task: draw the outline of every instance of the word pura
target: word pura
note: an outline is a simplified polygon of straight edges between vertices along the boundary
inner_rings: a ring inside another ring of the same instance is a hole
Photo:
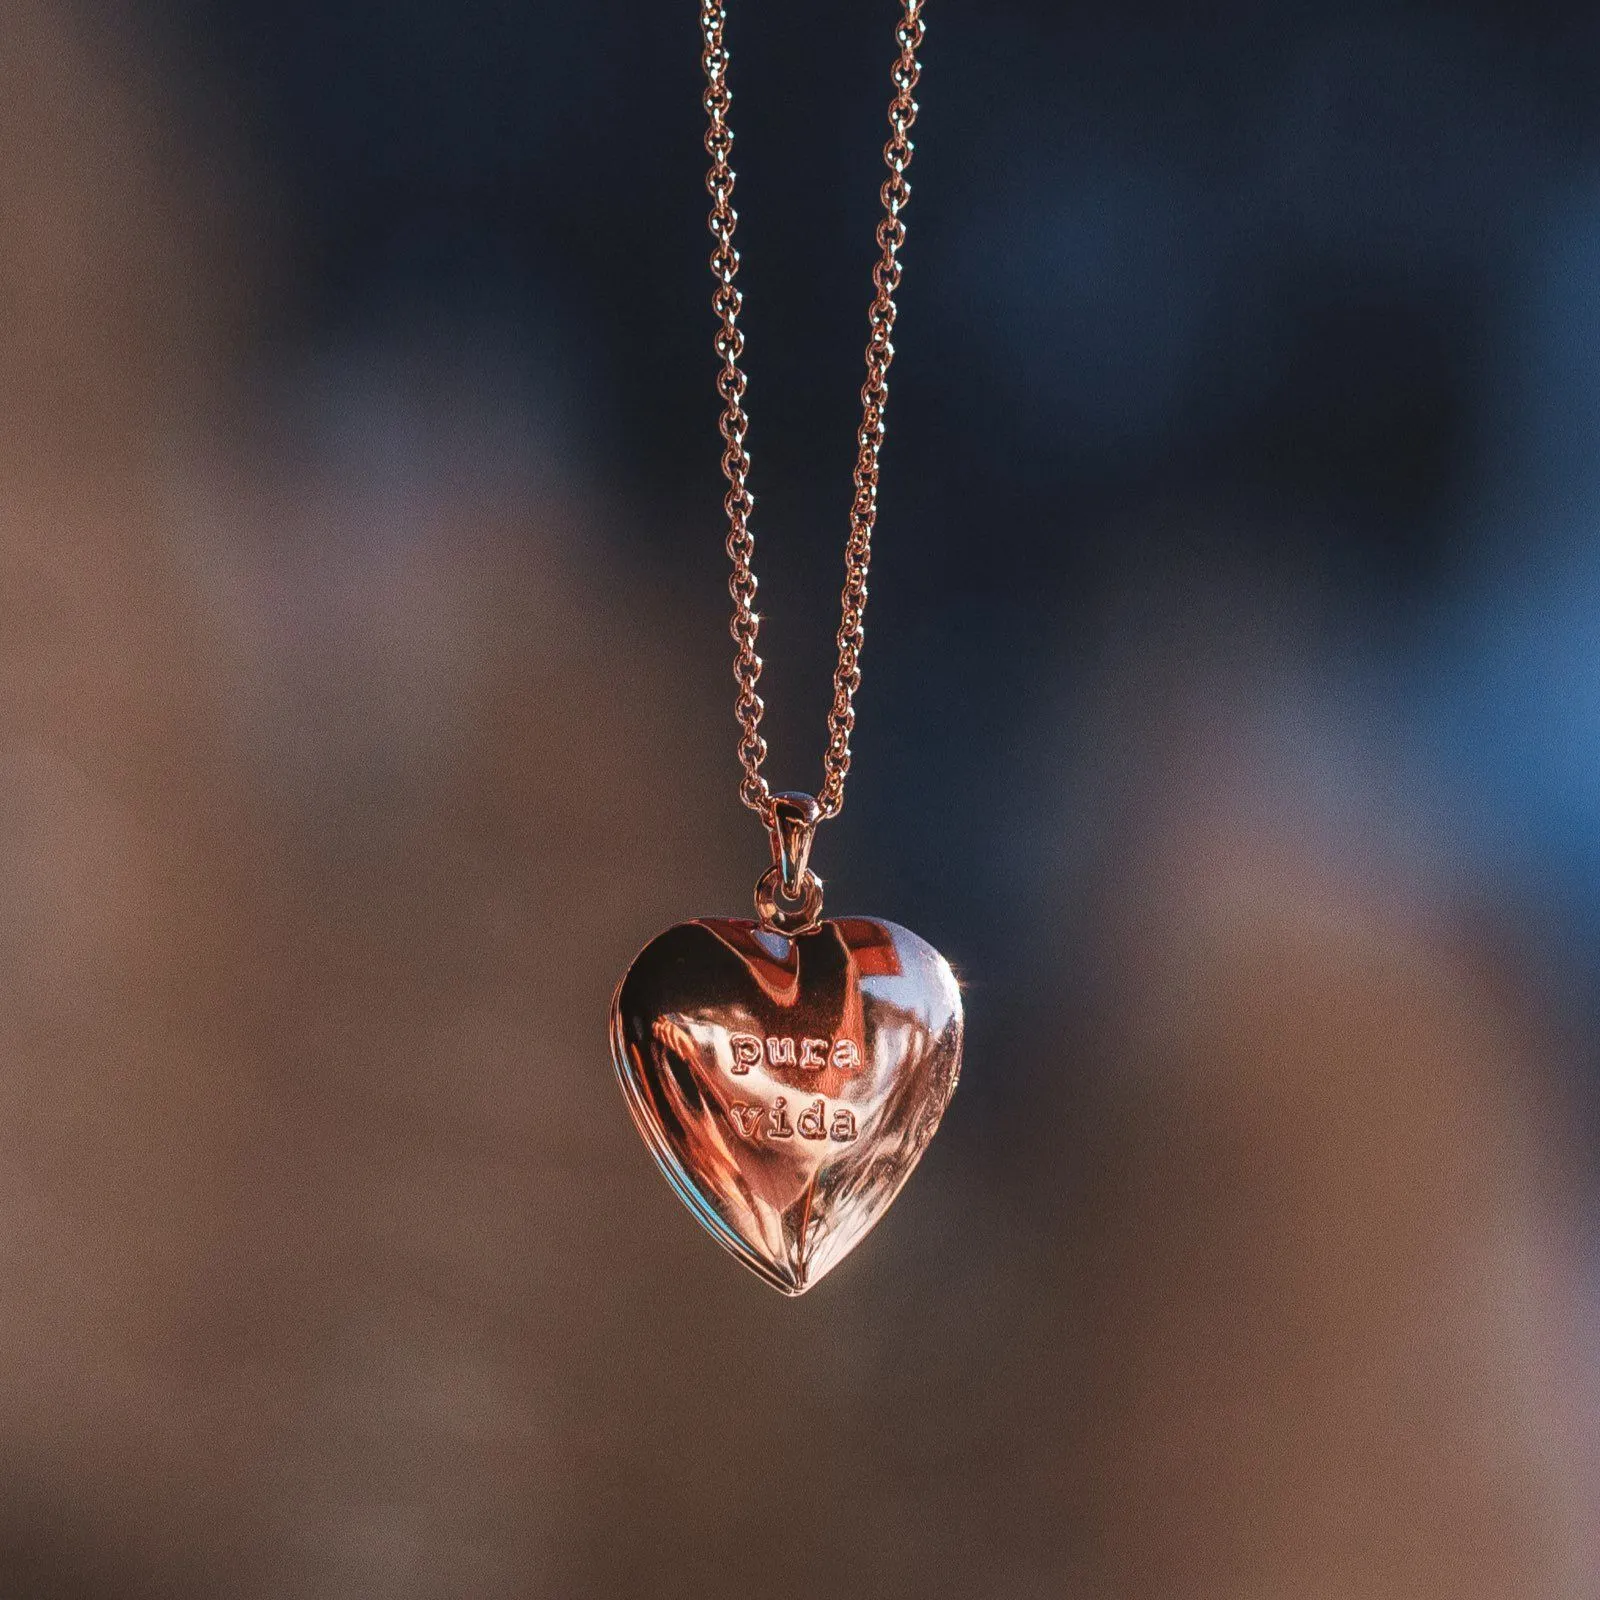
[[[805,1070],[820,1070],[831,1065],[836,1072],[857,1073],[862,1065],[860,1049],[853,1039],[842,1038],[835,1041],[819,1038],[768,1037],[764,1040],[759,1036],[743,1032],[730,1034],[729,1042],[732,1058],[730,1070],[734,1075],[744,1075],[764,1061],[774,1067],[798,1067]]]

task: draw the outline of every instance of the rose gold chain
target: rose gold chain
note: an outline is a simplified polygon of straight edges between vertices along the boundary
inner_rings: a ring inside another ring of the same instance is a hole
[[[884,213],[875,233],[881,254],[873,269],[866,369],[846,554],[846,572],[822,787],[816,799],[822,818],[833,818],[841,811],[855,721],[854,696],[860,684],[865,610],[891,364],[905,230],[901,215],[912,193],[906,175],[914,151],[909,135],[919,110],[913,95],[921,73],[917,52],[924,38],[923,0],[902,0],[896,34],[899,52],[890,76],[896,90],[887,114],[892,134],[883,151],[889,175],[879,191]],[[773,826],[773,796],[761,769],[768,749],[759,729],[765,705],[755,690],[764,664],[756,651],[760,619],[755,609],[754,540],[749,524],[754,502],[749,487],[748,418],[742,404],[748,380],[740,365],[745,342],[737,321],[744,300],[735,283],[740,259],[733,245],[737,216],[731,203],[736,179],[729,160],[733,139],[729,123],[728,52],[724,36],[726,9],[721,0],[701,0],[702,59],[707,81],[703,102],[709,122],[704,145],[712,161],[706,185],[714,203],[707,222],[716,244],[709,261],[716,284],[712,304],[720,323],[714,345],[722,364],[716,384],[724,405],[719,427],[725,445],[721,466],[729,486],[724,502],[729,524],[727,550],[733,568],[728,587],[735,605],[730,628],[737,647],[734,670],[743,802]]]

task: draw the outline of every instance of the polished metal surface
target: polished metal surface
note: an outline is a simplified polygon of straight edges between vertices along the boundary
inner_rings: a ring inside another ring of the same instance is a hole
[[[745,920],[707,919],[676,925],[650,943],[629,968],[613,1000],[611,1031],[615,1067],[637,1126],[674,1190],[715,1238],[768,1283],[789,1295],[801,1294],[841,1261],[877,1222],[908,1178],[940,1122],[959,1077],[963,1024],[959,987],[947,962],[928,943],[894,924],[865,919],[829,920],[815,932],[790,940]]]

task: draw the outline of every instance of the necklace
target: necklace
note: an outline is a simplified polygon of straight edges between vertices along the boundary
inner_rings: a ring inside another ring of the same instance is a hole
[[[915,115],[924,0],[901,0],[878,243],[842,603],[822,787],[816,795],[772,792],[762,770],[765,761],[751,514],[737,270],[725,8],[720,0],[701,0],[713,277],[728,535],[742,801],[767,827],[772,861],[755,888],[756,920],[706,918],[674,926],[645,947],[618,985],[611,1012],[612,1057],[634,1122],[673,1189],[714,1237],[763,1280],[791,1296],[805,1292],[862,1240],[900,1191],[936,1130],[959,1075],[963,1022],[959,989],[947,961],[916,935],[885,920],[822,918],[823,883],[809,865],[816,827],[840,814],[850,764],[890,367]]]

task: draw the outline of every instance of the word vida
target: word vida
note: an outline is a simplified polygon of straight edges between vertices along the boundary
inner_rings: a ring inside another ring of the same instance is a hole
[[[810,1105],[791,1124],[786,1097],[779,1096],[769,1108],[737,1102],[729,1106],[730,1113],[742,1137],[751,1141],[792,1139],[797,1133],[801,1138],[816,1141],[831,1140],[842,1143],[854,1141],[857,1136],[857,1126],[854,1114],[849,1108],[835,1107],[830,1121],[826,1102],[820,1098]]]
[[[844,1038],[832,1042],[818,1038],[769,1037],[765,1039],[749,1033],[734,1033],[728,1038],[732,1055],[731,1073],[742,1076],[765,1061],[775,1067],[785,1066],[811,1070],[820,1070],[831,1065],[835,1071],[850,1073],[859,1072],[862,1062],[859,1048],[853,1040]]]

